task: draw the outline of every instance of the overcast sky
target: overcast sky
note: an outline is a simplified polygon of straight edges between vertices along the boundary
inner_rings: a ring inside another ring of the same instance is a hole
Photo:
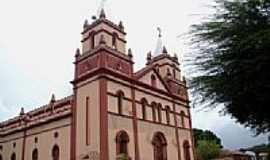
[[[81,33],[84,20],[87,18],[91,21],[91,16],[97,12],[101,0],[11,0],[0,2],[0,102],[0,120],[4,120],[18,114],[21,107],[24,107],[27,111],[44,104],[48,102],[52,93],[56,93],[56,98],[60,98],[72,94],[72,87],[70,83],[73,77],[73,67],[74,53],[76,48],[80,47]],[[107,0],[105,7],[106,13],[111,20],[117,23],[121,20],[124,22],[125,29],[127,33],[127,46],[133,50],[136,70],[144,66],[147,52],[154,49],[157,38],[157,26],[162,28],[163,41],[170,53],[177,53],[181,58],[189,52],[188,48],[185,44],[184,37],[179,36],[187,32],[190,25],[199,21],[199,15],[204,15],[211,11],[206,6],[213,2],[209,0],[113,0]],[[203,111],[193,110],[193,126],[198,128],[209,129],[213,131],[222,138],[224,146],[230,148],[238,148],[267,142],[266,136],[252,137],[253,133],[241,126],[237,124],[227,116],[225,117],[219,116],[218,111],[207,112]]]

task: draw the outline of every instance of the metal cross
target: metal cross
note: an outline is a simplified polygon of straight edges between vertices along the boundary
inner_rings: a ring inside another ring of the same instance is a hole
[[[162,35],[161,36],[161,31],[162,31],[160,27],[157,28],[157,29],[159,33],[159,35],[157,36],[161,37]]]
[[[101,10],[104,9],[106,0],[101,0],[98,10],[97,16],[98,15],[100,15]]]

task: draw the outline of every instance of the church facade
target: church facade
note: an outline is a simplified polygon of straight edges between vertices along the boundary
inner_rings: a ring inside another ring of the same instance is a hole
[[[108,160],[194,160],[194,150],[190,110],[186,82],[182,77],[177,56],[171,56],[164,47],[159,54],[148,53],[146,57],[147,61],[146,65],[138,71],[133,71],[133,54],[131,50],[126,48],[125,31],[122,23],[116,24],[107,19],[103,9],[99,16],[90,24],[86,21],[83,28],[82,37],[82,49],[77,49],[75,56],[75,72],[73,82],[73,94],[62,99],[55,99],[54,94],[49,102],[45,105],[26,113],[22,110],[18,116],[0,123],[0,160]]]

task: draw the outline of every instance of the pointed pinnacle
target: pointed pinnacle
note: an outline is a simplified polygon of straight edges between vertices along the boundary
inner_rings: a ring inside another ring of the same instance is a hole
[[[20,117],[21,116],[25,114],[24,109],[22,106],[20,113]]]
[[[147,61],[150,61],[152,58],[152,54],[150,50],[147,54]]]
[[[168,52],[165,46],[164,45],[162,53],[166,53],[167,55]]]
[[[129,47],[128,51],[128,55],[131,59],[133,57],[132,52],[132,51]]]
[[[80,55],[80,49],[78,48],[76,49],[75,58],[78,58]]]
[[[174,58],[178,60],[178,56],[175,52],[174,57]]]
[[[120,21],[118,26],[120,26],[118,27],[122,30],[124,30],[123,22],[121,21]]]
[[[99,18],[106,18],[106,15],[104,9],[102,8],[100,13]]]
[[[84,23],[83,28],[87,28],[89,24],[87,18]]]
[[[184,75],[183,78],[182,78],[184,83],[186,84],[186,77]]]
[[[55,95],[53,93],[51,97],[50,103],[54,103],[55,101]]]

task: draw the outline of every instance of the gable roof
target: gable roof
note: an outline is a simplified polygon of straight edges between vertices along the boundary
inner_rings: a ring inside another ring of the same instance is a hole
[[[170,91],[169,87],[165,81],[158,72],[155,65],[151,65],[147,66],[136,72],[135,71],[134,77],[136,80],[140,80],[141,79],[149,73],[153,71],[158,79],[163,85],[166,90],[166,91],[170,93]]]
[[[150,65],[148,66],[147,66],[134,73],[134,76],[137,81],[139,79],[155,67],[151,65]]]

